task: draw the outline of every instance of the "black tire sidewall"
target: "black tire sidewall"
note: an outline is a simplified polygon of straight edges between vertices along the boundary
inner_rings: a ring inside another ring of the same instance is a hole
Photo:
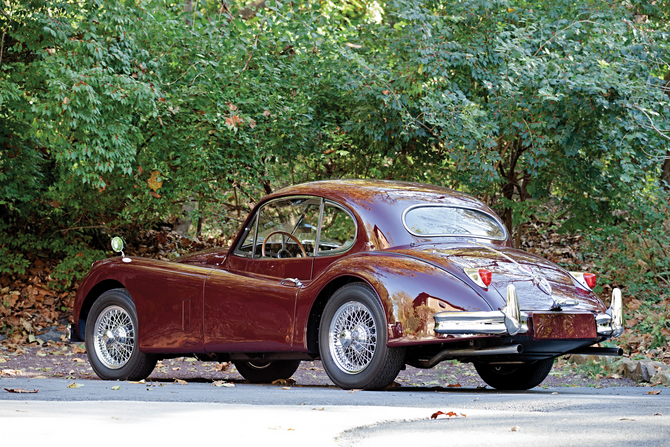
[[[524,390],[532,388],[539,385],[547,377],[553,366],[554,359],[549,359],[539,360],[525,365],[521,365],[515,369],[502,373],[498,372],[490,365],[479,363],[474,365],[482,380],[492,387],[501,390]]]
[[[392,356],[390,370],[396,369],[395,363],[399,353],[392,349],[399,349],[386,347],[387,339],[386,320],[382,306],[373,290],[364,283],[353,283],[342,287],[335,292],[324,308],[319,329],[319,346],[321,359],[325,370],[332,381],[338,386],[344,389],[382,389],[389,385],[394,379],[402,365],[398,365],[395,373],[389,370],[388,358]],[[377,330],[377,345],[371,361],[365,369],[360,372],[353,374],[342,371],[337,365],[330,350],[329,330],[332,319],[339,308],[350,301],[358,302],[366,306],[372,314]]]
[[[274,361],[270,361],[266,367],[260,368],[255,368],[249,364],[254,362],[242,361],[233,361],[239,373],[247,380],[252,383],[270,383],[276,380],[289,379],[295,372],[298,368],[301,362],[300,360],[278,360]]]
[[[128,292],[124,289],[113,289],[103,293],[94,303],[87,317],[85,333],[85,343],[87,355],[92,368],[99,377],[104,380],[135,380],[139,369],[141,369],[143,364],[146,360],[146,356],[139,351],[138,342],[138,330],[139,328],[135,306]],[[133,325],[134,333],[134,338],[133,351],[129,360],[123,367],[116,369],[109,368],[101,362],[96,353],[94,343],[95,322],[102,311],[111,306],[118,306],[124,309],[130,317]]]

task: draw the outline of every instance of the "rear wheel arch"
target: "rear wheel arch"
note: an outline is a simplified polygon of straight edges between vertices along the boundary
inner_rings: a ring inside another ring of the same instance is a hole
[[[313,353],[319,353],[318,335],[323,311],[327,303],[336,291],[348,284],[357,282],[365,284],[372,288],[378,296],[376,289],[367,281],[359,277],[353,276],[341,276],[333,280],[324,287],[319,294],[313,304],[309,315],[306,336],[308,352]],[[380,304],[385,307],[381,301],[380,299]]]

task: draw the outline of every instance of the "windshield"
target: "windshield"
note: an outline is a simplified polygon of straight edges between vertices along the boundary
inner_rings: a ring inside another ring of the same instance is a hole
[[[443,205],[421,205],[412,207],[405,211],[403,219],[406,228],[412,235],[425,237],[438,236],[470,236],[504,240],[506,236],[502,226],[491,216],[482,212],[470,209]]]

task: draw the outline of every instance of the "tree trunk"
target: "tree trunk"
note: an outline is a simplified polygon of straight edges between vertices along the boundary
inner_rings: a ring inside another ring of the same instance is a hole
[[[193,10],[193,0],[185,0],[184,2],[184,6],[183,8],[184,12],[192,12]]]
[[[667,150],[666,157],[663,165],[660,179],[663,186],[666,191],[670,191],[670,150]],[[670,98],[670,71],[665,76],[664,80],[666,81],[665,88],[665,92]],[[665,182],[665,184],[662,183]]]
[[[663,165],[662,169],[661,178],[661,182],[665,182],[666,183],[662,185],[666,191],[670,191],[670,149],[666,154],[666,158]]]

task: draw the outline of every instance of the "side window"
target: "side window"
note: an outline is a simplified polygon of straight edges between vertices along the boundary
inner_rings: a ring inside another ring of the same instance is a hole
[[[356,226],[353,219],[349,213],[339,206],[331,202],[326,202],[324,207],[322,224],[319,242],[319,254],[324,254],[340,252],[344,251],[353,245],[356,235]]]
[[[259,221],[255,246],[254,257],[269,258],[289,258],[309,256],[314,256],[321,199],[312,197],[294,197],[275,200],[263,206],[259,214]],[[265,253],[263,255],[263,245]]]

